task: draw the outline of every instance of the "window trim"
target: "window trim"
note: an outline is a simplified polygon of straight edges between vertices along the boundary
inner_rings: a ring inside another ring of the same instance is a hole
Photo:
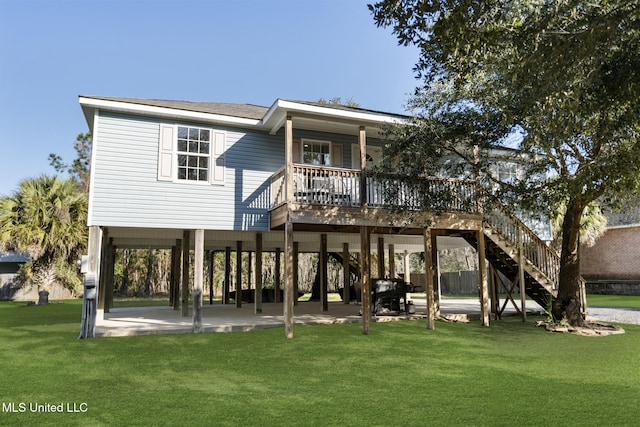
[[[157,175],[157,181],[161,181],[177,183],[186,183],[196,185],[211,185],[224,186],[226,181],[226,167],[227,135],[227,131],[195,124],[173,123],[161,123],[159,127]],[[208,165],[207,170],[208,176],[207,180],[200,180],[178,179],[178,156],[184,154],[189,154],[189,152],[178,151],[178,127],[188,128],[192,128],[209,131],[209,151],[207,155],[196,153],[192,153],[198,157],[208,157]]]
[[[173,151],[174,160],[173,177],[174,182],[188,183],[211,184],[213,171],[212,164],[213,159],[212,150],[214,136],[215,134],[213,129],[206,127],[175,124],[175,133]],[[190,129],[198,129],[198,131],[204,130],[209,132],[209,147],[207,155],[198,152],[194,153],[191,153],[187,151],[179,151],[178,147],[179,133],[179,128],[186,128],[188,133]],[[178,171],[180,167],[178,161],[179,155],[207,158],[207,180],[191,180],[187,178],[182,179],[178,177]]]
[[[496,174],[495,172],[495,178],[499,181],[506,184],[512,184],[516,182],[521,179],[522,174],[521,167],[519,163],[512,161],[501,162],[499,161],[495,163]],[[508,176],[507,179],[503,180],[501,174]]]
[[[300,143],[300,154],[301,164],[316,166],[323,167],[329,167],[333,166],[334,162],[333,157],[333,146],[332,141],[328,140],[315,139],[311,138],[301,138]],[[316,144],[320,144],[328,146],[329,150],[329,164],[324,164],[316,165],[312,163],[305,162],[304,154],[305,152],[304,147],[305,143]]]

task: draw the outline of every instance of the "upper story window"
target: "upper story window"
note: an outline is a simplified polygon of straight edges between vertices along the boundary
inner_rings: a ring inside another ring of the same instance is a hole
[[[320,165],[327,166],[332,165],[331,160],[331,142],[327,141],[303,139],[302,141],[303,155],[303,163],[315,165]]]
[[[209,181],[210,150],[211,132],[209,129],[177,126],[177,179],[181,180],[200,181]]]
[[[515,183],[518,179],[519,173],[519,168],[517,164],[512,162],[500,162],[496,164],[498,180],[504,183],[511,184]]]
[[[223,185],[225,181],[226,132],[214,129],[167,124],[160,124],[158,160],[158,181],[177,181]]]

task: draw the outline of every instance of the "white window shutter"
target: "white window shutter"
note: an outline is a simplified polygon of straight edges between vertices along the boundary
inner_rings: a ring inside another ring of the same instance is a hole
[[[158,174],[157,179],[160,181],[171,181],[173,176],[173,148],[175,127],[172,125],[161,124],[160,126],[158,160]]]
[[[212,157],[211,184],[224,184],[225,178],[225,162],[226,140],[226,134],[223,132],[215,132],[214,130],[213,135]]]
[[[302,150],[301,145],[301,141],[299,140],[294,140],[292,144],[292,162],[295,163],[301,163],[301,152]]]
[[[343,167],[343,146],[340,144],[333,143],[331,148],[332,152],[331,153],[331,166],[338,167]]]

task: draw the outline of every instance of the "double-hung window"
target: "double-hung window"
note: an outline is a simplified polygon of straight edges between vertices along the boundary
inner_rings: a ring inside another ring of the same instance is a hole
[[[331,141],[325,141],[304,139],[302,140],[303,150],[303,162],[307,164],[328,166],[332,165],[331,160]]]
[[[211,130],[207,129],[178,126],[177,131],[177,180],[201,181],[208,182],[209,180]]]
[[[167,181],[205,183],[223,185],[225,180],[226,131],[200,127],[165,124],[160,124],[158,162],[158,181]]]
[[[519,168],[517,163],[511,162],[500,162],[497,164],[498,174],[498,180],[504,183],[510,184],[514,184],[518,180],[519,172],[518,174]]]

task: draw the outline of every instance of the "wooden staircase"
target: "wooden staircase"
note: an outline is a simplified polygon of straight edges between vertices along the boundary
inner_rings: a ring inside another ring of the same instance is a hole
[[[508,298],[517,307],[511,295],[516,287],[520,288],[520,282],[523,281],[525,293],[545,310],[557,296],[557,292],[560,263],[560,259],[554,251],[520,220],[513,215],[503,206],[497,205],[484,214],[483,231],[485,236],[486,258],[494,269],[500,272],[511,282],[510,286],[502,284]],[[465,239],[473,246],[477,248],[476,233],[465,235]],[[505,300],[501,310],[496,303],[498,317],[502,312],[509,301]]]

